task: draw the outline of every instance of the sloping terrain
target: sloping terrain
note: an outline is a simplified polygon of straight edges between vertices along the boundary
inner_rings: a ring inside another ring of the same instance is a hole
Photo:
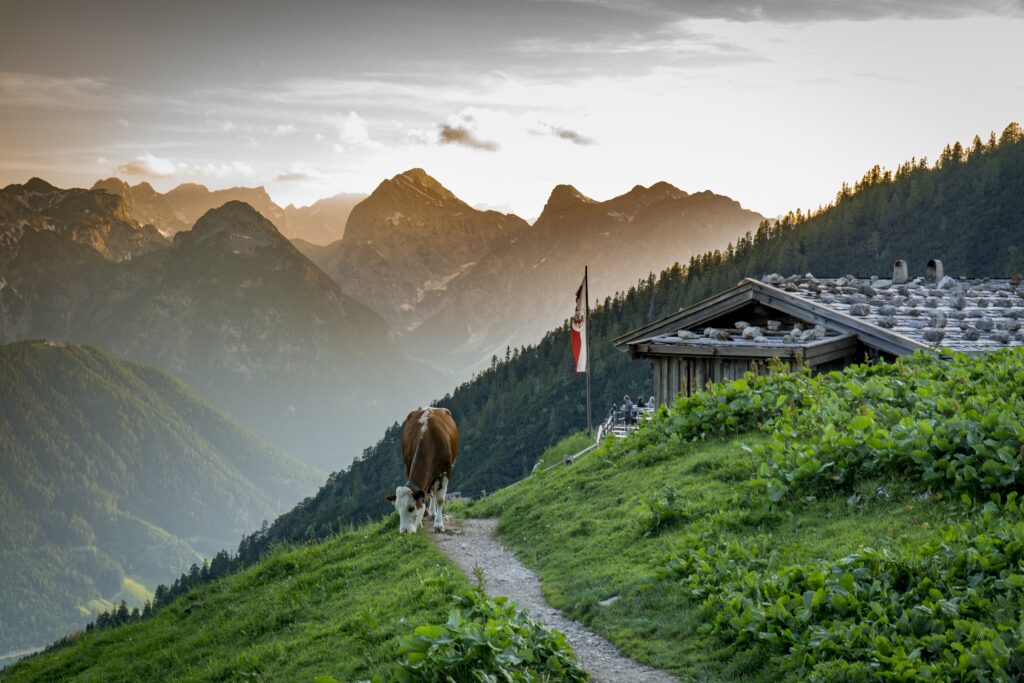
[[[123,681],[158,680],[197,681],[247,679],[308,681],[327,674],[341,681],[368,679],[376,673],[387,674],[398,657],[398,642],[419,623],[445,622],[453,592],[467,588],[467,582],[423,534],[400,538],[393,525],[377,525],[344,532],[326,543],[281,551],[251,569],[197,589],[142,622],[86,633],[71,646],[24,660],[0,674],[5,681]]]
[[[789,374],[740,380],[679,401],[626,440],[611,440],[571,465],[534,476],[469,508],[470,515],[500,516],[499,536],[540,576],[550,603],[600,632],[631,656],[676,673],[683,680],[729,681],[938,680],[1017,680],[1024,672],[1020,637],[1024,512],[1017,499],[1024,472],[1019,457],[1024,441],[1021,400],[1004,382],[1024,369],[1024,352],[1017,349],[978,359],[921,357],[874,367],[857,367],[811,379]]]
[[[203,681],[254,678],[258,680],[314,680],[321,683],[362,680],[423,682],[446,680],[535,680],[582,683],[588,679],[563,637],[535,620],[502,597],[489,598],[479,585],[474,589],[422,533],[400,537],[394,524],[380,523],[342,531],[325,543],[288,550],[281,549],[248,570],[194,589],[145,619],[127,617],[117,626],[96,626],[56,644],[51,651],[27,659],[0,673],[3,680],[120,681],[157,680]]]
[[[152,589],[157,582],[171,579],[203,555],[210,556],[305,496],[319,478],[317,471],[270,448],[215,410],[180,382],[158,370],[120,360],[92,348],[68,344],[30,341],[0,346],[0,537],[0,651],[45,643],[92,617],[88,602],[115,597],[127,576],[136,577]]]

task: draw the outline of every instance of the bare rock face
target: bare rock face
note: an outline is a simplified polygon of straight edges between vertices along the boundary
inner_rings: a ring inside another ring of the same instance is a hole
[[[437,311],[443,303],[449,284],[472,269],[483,256],[495,249],[505,250],[530,226],[517,216],[478,210],[465,203],[421,169],[412,169],[381,183],[371,195],[352,209],[343,239],[318,258],[319,265],[339,284],[344,292],[378,312],[400,333],[411,331]]]
[[[34,223],[37,228],[44,226],[76,243],[89,247],[109,261],[124,261],[167,246],[169,242],[152,226],[143,226],[131,218],[121,198],[101,190],[65,189],[56,188],[37,177],[22,185],[8,185],[3,191],[9,200],[15,200],[38,217]]]
[[[355,206],[365,199],[368,195],[356,193],[343,193],[317,201],[310,206],[298,207],[290,205],[284,209],[287,220],[286,225],[281,232],[291,239],[300,239],[315,245],[329,245],[343,238],[348,219]]]
[[[91,189],[101,190],[121,198],[128,217],[143,225],[152,225],[163,235],[169,238],[180,232],[187,230],[208,211],[232,201],[246,202],[273,224],[288,239],[297,239],[319,246],[327,245],[342,239],[350,212],[367,195],[343,193],[320,200],[309,206],[282,208],[273,201],[264,187],[236,187],[213,191],[200,184],[186,183],[176,187],[165,194],[158,193],[149,183],[143,182],[132,185],[114,176],[96,182]]]
[[[91,189],[103,191],[121,198],[126,214],[141,225],[153,225],[164,237],[170,237],[183,230],[187,230],[192,224],[177,214],[165,196],[159,193],[146,181],[133,186],[115,176],[95,182]]]
[[[207,212],[233,201],[245,202],[275,225],[286,231],[287,217],[284,210],[271,199],[264,187],[235,187],[212,191],[203,185],[192,183],[185,183],[174,188],[162,196],[169,203],[178,219],[188,226],[192,225]]]

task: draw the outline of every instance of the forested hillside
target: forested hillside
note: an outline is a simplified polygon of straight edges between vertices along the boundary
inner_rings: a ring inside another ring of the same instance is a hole
[[[20,342],[0,347],[0,591],[0,652],[42,644],[81,624],[121,591],[127,577],[151,588],[259,526],[314,487],[319,478],[314,470],[270,448],[217,412],[179,381],[156,369],[129,363],[87,347],[49,342]]]
[[[1007,276],[1024,270],[1019,244],[1024,231],[1024,135],[1017,124],[1010,124],[998,138],[993,132],[986,144],[977,137],[969,149],[958,143],[947,147],[933,166],[921,159],[905,163],[894,173],[875,167],[852,187],[844,186],[833,204],[809,216],[798,210],[778,221],[764,221],[756,232],[723,252],[716,251],[667,270],[600,304],[591,314],[592,374],[595,421],[625,395],[649,395],[651,374],[647,363],[631,360],[611,347],[610,340],[644,323],[730,287],[744,277],[809,271],[819,275],[888,274],[895,258],[907,258],[912,273],[922,274],[928,258],[942,258],[948,274]],[[509,484],[529,473],[539,453],[558,439],[586,426],[584,376],[573,373],[566,325],[533,346],[514,350],[437,403],[451,410],[460,428],[461,452],[451,489],[474,495]],[[383,495],[402,480],[398,424],[347,470],[332,476],[319,494],[282,517],[246,549],[253,552],[267,542],[322,537],[341,520],[355,520],[387,513]]]

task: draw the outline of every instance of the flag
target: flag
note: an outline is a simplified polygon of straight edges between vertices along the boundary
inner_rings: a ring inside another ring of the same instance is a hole
[[[577,373],[586,372],[587,366],[587,357],[586,304],[586,275],[576,293],[576,309],[571,321],[571,345]]]

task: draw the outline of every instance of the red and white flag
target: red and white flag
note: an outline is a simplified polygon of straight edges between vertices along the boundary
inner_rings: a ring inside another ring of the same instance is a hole
[[[585,297],[586,283],[586,275],[576,293],[576,309],[571,321],[571,345],[577,373],[586,372],[587,366],[587,353],[586,308],[587,302]]]

